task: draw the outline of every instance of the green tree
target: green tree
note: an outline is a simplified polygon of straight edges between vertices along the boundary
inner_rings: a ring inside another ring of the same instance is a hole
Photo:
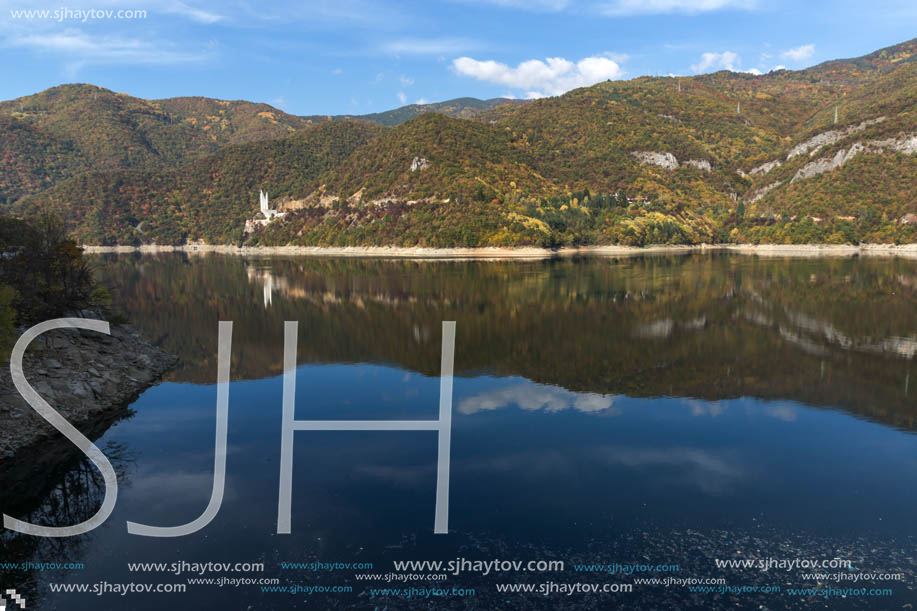
[[[81,248],[69,237],[62,223],[55,217],[48,215],[39,218],[30,228],[15,249],[7,252],[0,262],[0,282],[18,288],[18,298],[16,302],[17,322],[21,324],[35,323],[61,316],[69,311],[86,308],[91,305],[93,293],[96,287],[89,267],[83,257]]]

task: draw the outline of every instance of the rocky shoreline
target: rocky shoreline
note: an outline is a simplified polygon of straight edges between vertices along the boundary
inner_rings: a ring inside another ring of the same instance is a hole
[[[872,244],[850,245],[809,244],[801,245],[766,244],[692,245],[660,245],[637,247],[613,245],[599,246],[569,247],[556,250],[533,247],[432,248],[383,246],[349,247],[288,246],[237,246],[190,243],[181,245],[99,246],[86,245],[82,247],[87,254],[127,254],[131,253],[154,254],[177,252],[196,254],[212,253],[251,256],[302,256],[325,257],[442,259],[541,259],[559,256],[593,255],[606,256],[630,256],[648,254],[677,254],[724,251],[763,256],[803,257],[850,256],[854,255],[917,258],[917,244]]]
[[[114,415],[126,410],[131,401],[161,378],[178,361],[176,357],[146,342],[134,329],[124,326],[110,325],[111,335],[75,329],[61,329],[50,331],[36,338],[25,355],[23,367],[26,378],[36,391],[56,410],[72,424],[92,438],[102,433],[95,424],[101,421],[111,422]],[[9,364],[0,367],[0,464],[40,449],[45,442],[64,438],[29,406],[13,386]],[[96,314],[83,312],[81,317],[96,318]]]

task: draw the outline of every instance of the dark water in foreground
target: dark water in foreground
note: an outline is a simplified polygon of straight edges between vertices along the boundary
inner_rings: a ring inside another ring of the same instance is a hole
[[[0,571],[44,609],[359,609],[808,608],[897,609],[915,600],[917,481],[917,261],[868,259],[765,259],[727,255],[509,262],[440,262],[177,256],[96,258],[104,280],[115,288],[115,303],[149,339],[182,357],[181,366],[132,405],[133,413],[98,439],[122,474],[117,507],[105,525],[83,538],[40,541],[3,535],[2,562],[81,562],[84,569],[64,571]],[[434,419],[438,416],[441,321],[457,321],[449,535],[432,535],[437,448],[433,432],[296,432],[291,535],[276,535],[284,324],[299,320],[297,419]],[[219,320],[234,321],[226,492],[221,511],[206,529],[179,540],[128,536],[125,521],[168,527],[192,521],[206,508],[212,486],[217,336]],[[212,573],[204,578],[279,578],[281,585],[352,587],[352,592],[286,594],[262,592],[261,585],[189,585],[186,594],[54,594],[48,584],[184,584],[195,575],[129,571],[127,563],[264,562],[264,573]],[[14,499],[36,522],[69,524],[93,514],[102,495],[93,469],[71,461],[54,483]],[[355,574],[390,574],[395,560],[456,560],[564,560],[563,572],[461,573],[442,582],[357,581]],[[652,577],[722,578],[729,587],[781,587],[780,593],[693,592],[681,585],[634,585],[633,592],[587,595],[497,593],[497,584],[626,584]],[[827,582],[805,576],[810,570],[717,569],[716,560],[772,558],[779,561],[851,559],[854,573],[903,574],[903,581]],[[371,595],[370,588],[473,588],[475,595],[425,598]],[[679,565],[679,571],[633,573],[576,571],[574,564]],[[891,588],[891,595],[800,595],[786,590],[804,588]],[[372,570],[282,569],[281,562],[373,563]]]

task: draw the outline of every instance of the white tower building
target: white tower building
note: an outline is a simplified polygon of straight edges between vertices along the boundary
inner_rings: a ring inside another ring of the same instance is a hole
[[[269,208],[269,201],[268,194],[259,189],[259,196],[260,210],[266,219],[270,219],[272,215],[271,214],[272,211]]]

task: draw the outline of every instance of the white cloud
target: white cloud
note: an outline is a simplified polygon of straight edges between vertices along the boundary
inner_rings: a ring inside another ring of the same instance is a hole
[[[401,75],[399,80],[403,87],[408,87],[413,85],[415,81],[411,78],[404,75]]]
[[[207,24],[215,23],[226,19],[223,15],[190,6],[181,2],[176,2],[167,5],[165,11],[166,12],[182,15],[200,23]]]
[[[626,53],[614,52],[606,52],[599,55],[599,57],[602,57],[610,59],[620,65],[626,62],[630,59],[630,55]]]
[[[756,68],[751,68],[744,72],[755,75],[762,75],[763,73],[762,71]]]
[[[99,0],[88,7],[81,3],[58,9],[62,14],[57,19],[14,19],[0,20],[0,48],[19,48],[41,57],[58,61],[68,80],[76,78],[81,69],[88,66],[135,65],[175,65],[210,61],[217,56],[221,45],[216,41],[189,43],[189,39],[155,35],[149,21],[160,20],[173,24],[185,18],[204,24],[213,24],[226,18],[210,8],[204,10],[177,0],[151,0],[140,8],[126,0]],[[108,19],[103,16],[108,11],[115,12],[119,10],[145,12],[145,17],[132,19]],[[21,0],[0,0],[0,9],[35,9],[34,5]]]
[[[721,53],[709,52],[703,53],[699,62],[691,66],[692,70],[696,72],[702,72],[725,69],[725,70],[736,71],[737,67],[740,63],[740,58],[736,53],[729,51],[725,51]]]
[[[382,45],[382,51],[389,54],[398,55],[444,55],[455,54],[482,47],[481,43],[468,38],[454,37],[442,37],[440,38],[405,38],[388,42]]]
[[[521,384],[516,386],[501,388],[462,400],[457,407],[459,413],[470,415],[476,413],[502,409],[515,405],[526,411],[536,411],[557,412],[572,409],[587,413],[604,411],[612,408],[615,396],[590,393],[575,393],[561,388],[534,384]]]
[[[461,57],[453,61],[452,66],[455,73],[488,82],[526,91],[526,95],[531,98],[549,95],[559,95],[575,88],[591,85],[604,80],[621,78],[625,73],[617,62],[606,54],[585,58],[575,63],[563,58],[548,58],[544,61],[535,59],[524,61],[514,68],[502,63],[491,60],[481,61],[468,57]]]
[[[797,420],[797,413],[795,408],[790,405],[781,405],[768,406],[765,408],[764,413],[769,416],[786,422],[793,422]]]
[[[429,103],[429,102],[426,98],[422,97],[415,102],[415,104],[420,105],[425,105]]]
[[[600,5],[600,13],[609,16],[622,16],[646,14],[658,14],[671,13],[694,14],[730,9],[749,10],[756,8],[758,4],[757,0],[615,0]]]
[[[778,65],[773,68],[769,71],[774,71],[783,70],[787,69],[785,65]]]
[[[400,103],[402,104],[406,104],[407,98],[404,92],[397,92],[397,97]]]
[[[39,53],[59,56],[67,60],[70,74],[85,65],[142,64],[152,64],[163,65],[199,62],[210,58],[210,53],[197,53],[171,49],[169,43],[154,40],[111,36],[90,36],[84,32],[76,29],[69,29],[59,32],[45,32],[25,34],[11,37],[6,42],[7,46],[31,49]]]
[[[784,51],[781,55],[781,57],[797,62],[801,62],[813,57],[815,50],[815,44],[806,44]]]
[[[711,402],[696,400],[688,400],[684,402],[691,408],[692,416],[704,416],[717,417],[725,413],[726,409],[726,405],[718,401]]]

